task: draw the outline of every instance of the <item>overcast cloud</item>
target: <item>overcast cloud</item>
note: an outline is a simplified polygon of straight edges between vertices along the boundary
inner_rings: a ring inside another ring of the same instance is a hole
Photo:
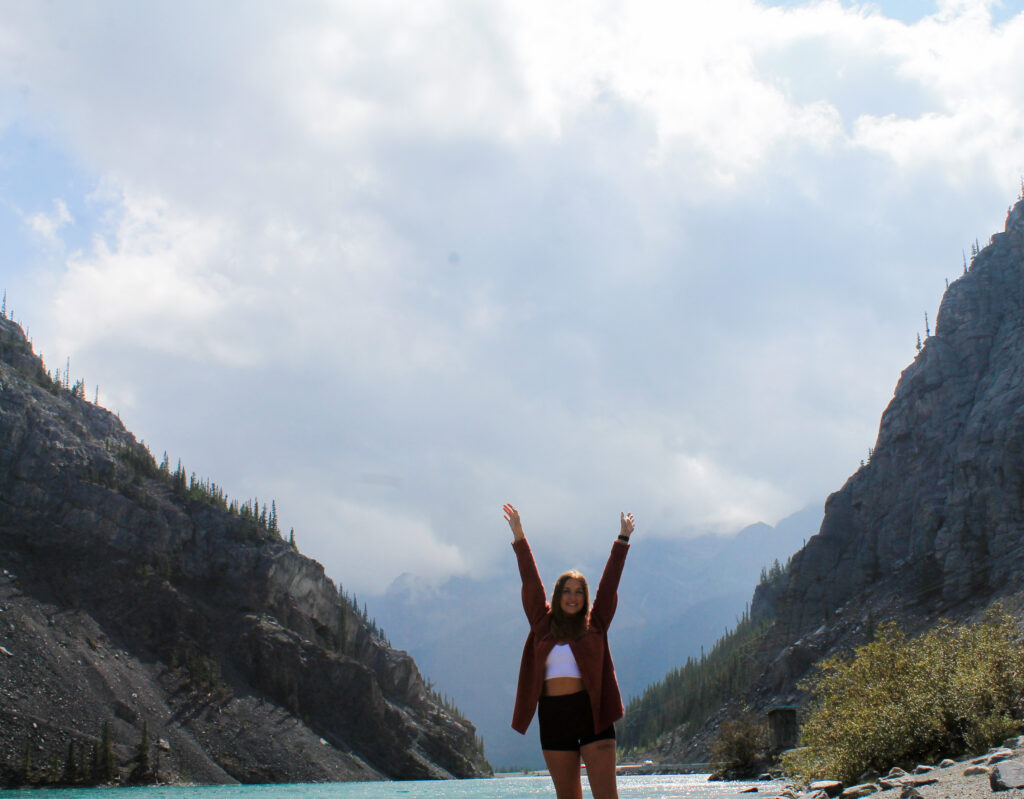
[[[635,512],[641,534],[674,537],[776,521],[837,489],[874,444],[879,418],[946,286],[962,272],[962,253],[1001,228],[1007,206],[1017,198],[1024,166],[1024,19],[1019,3],[963,0],[929,3],[585,2],[165,2],[28,3],[6,0],[0,10],[0,288],[50,366],[65,364],[148,445],[241,498],[275,499],[284,528],[346,588],[372,595],[406,570],[430,579],[509,567],[502,502],[518,504],[529,535],[562,541],[566,557],[614,534],[621,508]]]

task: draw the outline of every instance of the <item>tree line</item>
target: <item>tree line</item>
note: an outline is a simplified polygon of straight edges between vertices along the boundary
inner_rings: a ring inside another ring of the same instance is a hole
[[[57,751],[44,752],[38,757],[41,745],[33,743],[31,736],[26,736],[18,778],[22,787],[80,786],[85,787],[119,784],[152,784],[160,781],[160,760],[158,752],[154,754],[147,723],[144,719],[139,741],[125,770],[119,764],[115,751],[109,722],[104,722],[99,738],[90,741],[77,741],[71,738],[63,755]]]

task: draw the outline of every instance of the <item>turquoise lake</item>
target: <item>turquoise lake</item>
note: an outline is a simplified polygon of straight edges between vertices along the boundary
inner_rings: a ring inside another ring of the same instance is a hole
[[[411,782],[377,782],[240,786],[166,787],[87,789],[0,790],[0,799],[146,799],[321,799],[497,799],[523,797],[555,797],[549,777],[530,775],[489,779]],[[619,799],[735,799],[746,788],[760,786],[760,793],[765,793],[765,782],[707,782],[707,775],[633,775],[618,777]],[[591,795],[584,777],[584,798]]]

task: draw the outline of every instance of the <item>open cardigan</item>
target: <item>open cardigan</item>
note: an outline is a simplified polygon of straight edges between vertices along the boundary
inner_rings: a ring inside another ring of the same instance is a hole
[[[624,709],[607,640],[607,630],[617,607],[617,589],[629,547],[626,543],[615,540],[592,604],[586,633],[580,639],[569,641],[593,710],[595,731],[603,730],[624,715]],[[513,542],[522,581],[522,603],[531,628],[522,655],[512,726],[516,731],[525,734],[535,713],[543,688],[546,659],[556,642],[550,630],[551,610],[529,545],[524,538]]]

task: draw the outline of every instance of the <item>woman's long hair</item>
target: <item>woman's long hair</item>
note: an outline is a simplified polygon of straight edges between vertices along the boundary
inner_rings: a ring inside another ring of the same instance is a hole
[[[589,620],[590,600],[588,584],[583,574],[576,570],[569,570],[560,575],[557,579],[552,593],[551,606],[552,610],[551,625],[551,631],[556,641],[561,642],[580,639],[584,634]],[[565,584],[568,579],[575,579],[581,582],[584,593],[584,601],[583,608],[575,614],[569,615],[562,610],[560,598]]]

